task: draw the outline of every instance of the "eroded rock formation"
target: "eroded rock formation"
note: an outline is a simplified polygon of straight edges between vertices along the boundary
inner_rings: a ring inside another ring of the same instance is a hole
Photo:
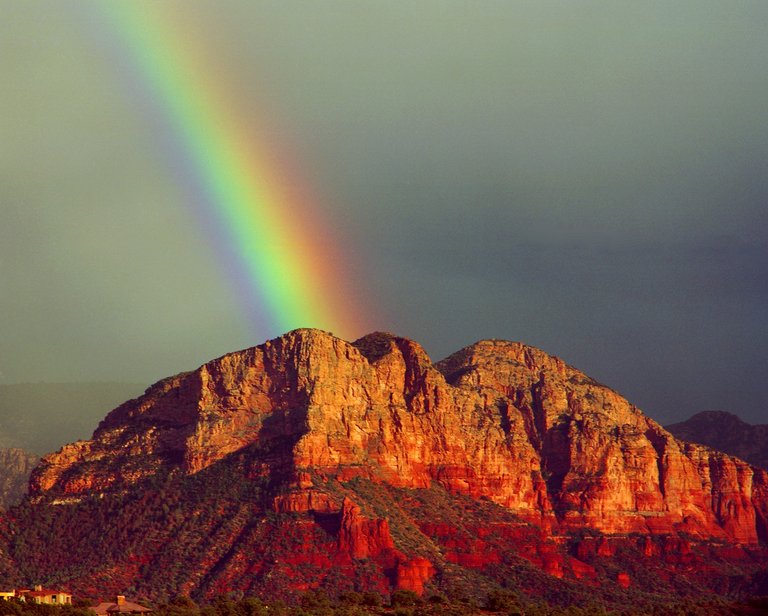
[[[261,446],[271,473],[278,473],[290,492],[275,501],[277,510],[344,509],[342,503],[312,491],[310,473],[343,481],[360,476],[400,487],[421,488],[436,482],[451,492],[491,500],[540,525],[570,530],[587,527],[609,534],[643,533],[654,535],[684,531],[693,537],[711,537],[749,545],[768,535],[768,473],[710,448],[679,441],[618,394],[556,358],[524,344],[502,341],[481,341],[434,365],[418,343],[380,332],[349,343],[317,330],[297,330],[262,345],[213,360],[197,370],[161,381],[139,398],[114,409],[99,426],[91,440],[75,443],[45,457],[31,478],[31,496],[38,501],[73,501],[91,493],[119,490],[153,476],[193,474],[255,442]],[[369,548],[359,545],[359,556]]]

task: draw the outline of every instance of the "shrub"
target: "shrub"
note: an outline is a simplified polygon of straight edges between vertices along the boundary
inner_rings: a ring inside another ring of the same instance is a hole
[[[495,612],[503,612],[507,614],[514,613],[520,613],[520,606],[517,595],[507,590],[494,590],[488,595],[484,609]]]
[[[331,608],[331,601],[325,592],[321,591],[309,591],[302,596],[300,602],[301,607],[311,612],[321,614],[332,611]]]
[[[351,605],[359,605],[363,603],[363,595],[357,592],[351,591],[340,594],[339,600],[342,604]]]
[[[392,594],[390,603],[392,607],[405,606],[413,606],[420,603],[420,596],[413,591],[407,590],[397,590]]]
[[[362,605],[370,607],[377,607],[381,606],[383,601],[381,596],[378,592],[372,591],[367,591],[362,594],[362,599],[361,601]]]

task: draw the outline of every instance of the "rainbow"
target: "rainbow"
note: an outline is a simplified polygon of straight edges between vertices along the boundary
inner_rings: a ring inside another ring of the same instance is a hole
[[[319,216],[320,210],[296,173],[287,170],[277,161],[278,144],[266,143],[263,137],[257,138],[253,109],[244,112],[226,79],[226,70],[211,65],[211,52],[191,42],[196,38],[180,31],[167,2],[99,2],[100,7],[118,35],[118,43],[129,55],[131,87],[142,91],[160,117],[160,128],[175,144],[169,169],[176,181],[183,182],[191,206],[201,209],[200,218],[223,270],[231,280],[252,328],[268,327],[270,335],[301,327],[318,327],[349,337],[362,333],[361,324],[365,314],[357,293],[352,293],[344,255],[337,250],[343,243]]]

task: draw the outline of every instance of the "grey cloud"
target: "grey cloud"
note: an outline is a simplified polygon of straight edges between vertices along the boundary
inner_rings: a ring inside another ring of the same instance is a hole
[[[469,2],[363,3],[337,0],[320,2],[166,2],[176,26],[213,54],[232,95],[261,121],[259,130],[291,144],[322,198],[322,215],[355,246],[350,266],[363,282],[358,290],[381,311],[369,329],[389,329],[420,340],[436,358],[483,337],[515,338],[559,354],[666,421],[703,408],[725,408],[754,421],[768,421],[763,399],[768,228],[768,76],[766,72],[768,7],[764,2]],[[230,279],[218,266],[203,221],[195,218],[157,136],[163,124],[139,91],[131,91],[109,51],[110,35],[88,2],[38,2],[7,4],[0,30],[3,112],[0,116],[0,307],[6,327],[0,332],[5,380],[152,380],[279,333],[254,328],[235,303]]]

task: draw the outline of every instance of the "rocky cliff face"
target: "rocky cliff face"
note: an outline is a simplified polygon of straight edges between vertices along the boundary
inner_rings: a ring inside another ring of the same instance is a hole
[[[519,343],[483,340],[434,365],[417,343],[387,334],[371,334],[351,344],[317,330],[297,330],[260,346],[224,356],[194,371],[161,381],[136,400],[117,408],[100,424],[91,441],[80,441],[44,458],[31,477],[30,494],[36,502],[74,502],[96,493],[111,493],[152,478],[193,475],[245,447],[259,444],[261,471],[285,487],[274,504],[275,510],[342,509],[344,504],[316,487],[318,479],[345,482],[357,477],[401,488],[428,488],[434,481],[452,493],[491,500],[538,526],[567,531],[587,527],[608,534],[639,533],[657,535],[679,532],[748,545],[768,536],[768,474],[740,460],[704,447],[680,441],[613,391],[546,353]],[[356,530],[343,527],[355,554],[370,549],[353,538]]]
[[[26,493],[28,481],[31,473],[40,458],[19,448],[10,448],[8,449],[0,449],[0,509],[5,509],[20,502]]]
[[[683,422],[667,425],[666,429],[680,439],[702,444],[724,452],[742,459],[757,467],[768,469],[768,424],[754,425],[748,424],[732,413],[720,411],[704,411],[695,415]]]

